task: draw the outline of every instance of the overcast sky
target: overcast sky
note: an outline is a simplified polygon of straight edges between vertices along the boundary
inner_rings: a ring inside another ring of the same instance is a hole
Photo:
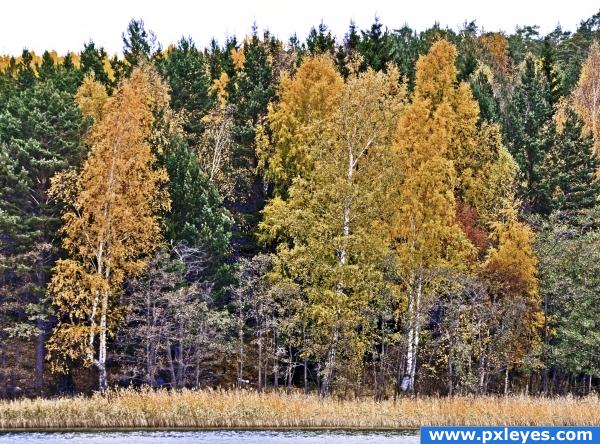
[[[81,50],[84,42],[92,39],[111,53],[121,52],[121,34],[131,18],[143,18],[147,28],[155,32],[163,46],[176,41],[183,35],[192,37],[199,46],[205,46],[213,36],[221,43],[228,34],[242,37],[248,33],[254,21],[260,30],[267,28],[284,41],[295,31],[302,40],[313,25],[318,25],[322,20],[339,37],[343,36],[351,19],[361,28],[367,28],[377,15],[385,26],[394,29],[406,24],[418,30],[423,30],[435,22],[457,28],[466,21],[476,20],[479,26],[491,31],[502,30],[510,32],[518,25],[539,25],[543,33],[550,31],[559,23],[566,30],[574,30],[580,21],[600,11],[600,1],[591,0],[401,0],[210,0],[205,2],[188,0],[97,0],[93,1],[75,0],[12,0],[0,3],[0,54],[18,54],[26,47],[39,53],[45,49],[54,49],[61,53]]]

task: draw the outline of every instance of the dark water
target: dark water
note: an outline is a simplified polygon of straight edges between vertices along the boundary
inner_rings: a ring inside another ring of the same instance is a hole
[[[419,440],[415,431],[375,431],[371,432],[355,431],[336,431],[321,430],[317,431],[155,431],[125,432],[72,432],[32,433],[28,432],[10,433],[0,433],[0,444],[22,444],[26,443],[63,444],[67,443],[76,444],[105,444],[109,443],[138,444],[156,444],[160,443],[185,444],[211,443],[224,444],[260,444],[293,443],[305,444],[322,443],[365,443],[374,444],[387,443],[418,444]]]

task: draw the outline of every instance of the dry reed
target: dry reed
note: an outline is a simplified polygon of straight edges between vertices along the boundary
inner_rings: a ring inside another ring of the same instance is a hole
[[[184,390],[174,392],[143,390],[114,390],[105,395],[67,397],[51,399],[24,399],[0,402],[0,430],[29,429],[34,430],[81,429],[135,429],[158,428],[177,429],[214,428],[336,428],[391,429],[416,428],[427,425],[600,425],[600,400],[597,396],[580,399],[569,397],[557,398],[507,397],[401,398],[395,403],[391,401],[376,402],[369,400],[342,401],[331,399],[321,399],[312,395],[223,390]]]

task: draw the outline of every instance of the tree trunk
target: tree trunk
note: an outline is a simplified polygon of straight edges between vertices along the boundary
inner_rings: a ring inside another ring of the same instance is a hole
[[[166,347],[167,355],[167,359],[169,367],[169,371],[171,382],[171,388],[173,389],[177,388],[177,381],[175,369],[172,354],[172,348],[170,340],[167,340]]]
[[[238,333],[239,348],[238,363],[238,378],[237,382],[238,388],[242,386],[243,378],[244,353],[243,342],[243,327],[240,325]]]
[[[331,385],[333,377],[335,362],[337,350],[337,344],[339,337],[337,326],[334,325],[333,329],[332,340],[328,353],[324,372],[320,389],[320,395],[324,397],[329,396],[331,392]]]
[[[304,389],[304,393],[307,394],[308,392],[308,371],[307,366],[308,364],[306,356],[306,327],[303,323],[303,342],[305,355],[303,361],[303,375]]]
[[[99,391],[106,391],[108,387],[107,380],[106,364],[107,346],[107,322],[108,300],[108,292],[104,291],[102,296],[101,309],[99,340],[99,347],[97,365],[98,370],[99,386]]]
[[[409,301],[409,325],[407,349],[404,374],[401,385],[401,390],[405,392],[414,393],[414,386],[416,371],[416,361],[418,354],[418,349],[420,330],[420,307],[422,292],[422,276],[420,271],[413,279],[413,287]]]
[[[279,371],[277,345],[277,330],[275,329],[273,333],[273,341],[274,343],[273,348],[274,352],[273,361],[273,385],[274,389],[278,389],[279,379]]]
[[[257,362],[258,368],[258,391],[261,392],[262,390],[262,332],[259,331],[258,344],[258,364]]]
[[[449,347],[448,360],[448,395],[449,397],[453,397],[454,393],[453,378],[454,377],[453,372],[452,350],[452,347]]]
[[[36,390],[40,390],[44,388],[44,370],[45,348],[45,343],[47,334],[46,329],[46,322],[40,319],[36,320],[36,326],[39,332],[39,333],[36,337],[35,362],[35,375],[34,386]]]

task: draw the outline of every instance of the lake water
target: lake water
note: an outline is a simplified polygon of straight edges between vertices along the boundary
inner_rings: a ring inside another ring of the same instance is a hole
[[[287,443],[309,444],[326,443],[358,443],[381,444],[385,443],[418,444],[420,440],[414,431],[349,431],[329,430],[307,431],[298,430],[290,431],[237,431],[233,430],[223,431],[147,431],[125,432],[67,432],[37,433],[26,432],[10,433],[0,433],[0,444],[23,444],[27,443],[42,444],[106,444],[110,443],[127,444],[202,444],[206,443],[229,444],[264,444]]]

